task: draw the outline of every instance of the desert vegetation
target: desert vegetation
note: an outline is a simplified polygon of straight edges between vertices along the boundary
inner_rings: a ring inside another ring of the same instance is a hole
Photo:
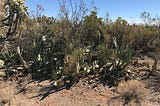
[[[24,0],[5,0],[3,7],[6,9],[1,8],[0,17],[0,68],[4,70],[4,73],[0,72],[0,76],[5,80],[13,80],[14,78],[25,77],[29,77],[33,80],[50,80],[54,82],[52,86],[58,88],[64,87],[68,89],[77,84],[82,79],[93,80],[98,83],[102,83],[110,87],[117,87],[116,92],[121,96],[117,96],[122,103],[123,106],[134,106],[131,102],[136,102],[135,106],[141,105],[140,102],[142,99],[143,94],[145,94],[146,89],[143,84],[134,79],[141,79],[150,75],[151,74],[143,74],[137,69],[130,67],[140,65],[134,58],[144,55],[150,57],[155,62],[152,64],[140,64],[147,67],[146,72],[152,72],[159,73],[157,68],[158,60],[158,54],[160,51],[160,34],[159,17],[152,17],[148,12],[143,12],[140,14],[145,24],[131,24],[119,16],[114,22],[107,16],[105,19],[97,15],[98,11],[94,8],[89,9],[82,0],[76,4],[78,8],[74,8],[73,2],[72,0],[67,4],[62,0],[60,6],[59,18],[57,18],[40,15],[44,8],[38,5],[36,11],[37,14],[30,16],[27,10],[27,7]],[[66,8],[68,4],[71,8]]]

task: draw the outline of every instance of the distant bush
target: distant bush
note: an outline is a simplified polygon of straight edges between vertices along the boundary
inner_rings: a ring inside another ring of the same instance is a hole
[[[154,53],[159,51],[160,49],[159,43],[160,39],[159,34],[160,36],[160,32],[157,27],[151,26],[146,27],[144,26],[137,26],[138,29],[134,32],[132,33],[137,33],[138,31],[138,35],[135,35],[134,41],[132,45],[133,48],[137,51],[141,51],[141,53],[145,53],[154,52]]]

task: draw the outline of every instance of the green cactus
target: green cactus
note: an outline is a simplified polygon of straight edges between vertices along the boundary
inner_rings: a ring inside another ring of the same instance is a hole
[[[20,25],[24,24],[25,19],[26,19],[28,13],[27,12],[27,6],[25,4],[25,0],[6,0],[5,5],[6,13],[6,17],[0,21],[4,24],[4,25],[8,27],[8,31],[6,36],[8,36],[16,32],[19,26]]]
[[[129,64],[131,59],[132,53],[133,51],[128,47],[130,46],[119,46],[117,43],[116,37],[112,37],[114,48],[112,53],[112,57],[109,60],[107,64],[110,64],[107,66],[107,70],[105,71],[108,71],[104,73],[106,73],[106,78],[110,79],[109,80],[109,83],[112,85],[116,85],[122,80],[127,80],[125,79],[129,76],[126,76],[126,70],[127,72],[126,68]],[[112,78],[112,82],[111,80]]]

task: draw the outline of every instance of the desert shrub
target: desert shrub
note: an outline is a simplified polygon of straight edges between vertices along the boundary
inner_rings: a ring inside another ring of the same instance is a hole
[[[11,101],[4,99],[0,97],[0,106],[3,106]]]
[[[143,83],[137,80],[130,80],[128,81],[119,83],[117,87],[116,88],[116,93],[119,95],[115,97],[108,101],[108,105],[111,105],[115,103],[113,102],[118,102],[119,104],[119,106],[140,106],[142,105],[142,101],[147,93],[148,91],[145,87]]]
[[[131,44],[132,40],[133,42],[134,36],[132,36],[131,31],[131,27],[128,22],[120,17],[118,17],[114,23],[110,24],[110,25],[108,29],[109,29],[108,34],[109,32],[110,36],[115,36],[117,40],[117,44],[120,46],[124,45],[128,45]]]
[[[102,19],[101,17],[97,17],[97,12],[93,11],[91,11],[91,14],[84,17],[84,21],[82,23],[81,35],[80,40],[81,38],[81,43],[85,46],[91,46],[93,50],[94,49],[98,46],[98,45],[103,43],[104,39],[104,35],[102,29],[101,30],[101,26],[103,23]]]
[[[117,92],[118,93],[120,98],[122,99],[123,105],[135,106],[131,103],[135,103],[136,106],[141,105],[141,100],[142,102],[143,98],[147,92],[147,89],[145,88],[143,83],[137,80],[132,80],[125,82],[121,82],[119,85],[118,83]]]
[[[137,51],[141,51],[141,53],[146,53],[147,51],[147,53],[151,52],[155,52],[159,51],[159,45],[158,47],[159,43],[159,39],[160,41],[159,36],[159,32],[157,28],[153,26],[149,26],[147,27],[143,26],[139,26],[138,28],[139,32],[138,34],[140,35],[136,35],[135,40],[134,38],[134,43],[132,44],[133,48]]]
[[[71,86],[73,84],[78,82],[80,78],[85,74],[80,71],[82,71],[81,69],[83,64],[82,60],[83,62],[83,49],[81,48],[76,48],[74,49],[70,52],[71,53],[65,55],[63,70],[64,70],[62,74],[63,74],[63,81],[66,85],[70,85]]]
[[[106,46],[105,44],[100,44],[102,45],[99,45],[97,49],[98,49],[99,53],[98,57],[99,65],[102,66],[103,66],[107,63],[110,56],[109,54],[112,54],[108,52],[112,52],[110,51],[109,50]]]
[[[66,76],[67,77],[71,77],[69,78],[73,77],[71,78],[76,80],[74,81],[80,80],[78,79],[86,77],[90,74],[94,75],[96,75],[94,74],[99,72],[95,69],[100,68],[97,66],[99,66],[97,62],[97,64],[95,63],[96,59],[94,59],[95,54],[94,56],[93,52],[91,52],[90,47],[86,48],[88,47],[85,48],[77,48],[73,49],[73,50],[70,54],[66,55],[64,67],[64,73]],[[74,82],[73,79],[72,82]]]

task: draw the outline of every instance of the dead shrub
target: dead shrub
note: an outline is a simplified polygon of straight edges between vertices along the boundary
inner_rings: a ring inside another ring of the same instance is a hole
[[[115,96],[112,98],[107,102],[108,106],[118,106],[116,105],[121,106],[142,106],[142,100],[144,99],[145,95],[147,95],[148,90],[145,87],[143,83],[137,80],[127,80],[129,81],[119,83],[117,87],[115,88],[116,96]]]
[[[131,106],[141,106],[141,103],[143,98],[146,94],[147,93],[147,89],[145,87],[143,83],[137,80],[132,80],[128,81],[119,83],[116,89],[117,94],[119,94],[119,98],[121,99],[123,105],[126,106],[124,105]]]

